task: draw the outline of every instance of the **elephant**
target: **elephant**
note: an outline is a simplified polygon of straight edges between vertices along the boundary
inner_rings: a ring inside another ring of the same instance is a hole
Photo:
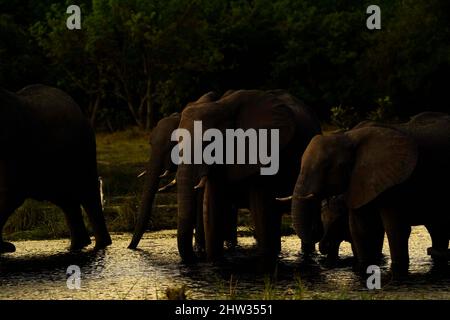
[[[326,255],[325,264],[329,267],[335,266],[339,258],[339,250],[342,242],[350,242],[353,256],[357,260],[356,248],[354,247],[349,228],[349,215],[344,194],[340,195],[330,197],[322,201],[321,212],[321,219],[323,226],[323,236],[319,243],[319,250],[321,254]],[[379,251],[376,256],[376,261],[383,262],[383,252],[382,254],[383,245],[378,246]]]
[[[365,272],[367,266],[376,263],[381,251],[385,231],[388,237],[391,259],[391,272],[394,278],[401,278],[407,275],[409,264],[408,241],[412,225],[425,225],[430,234],[436,263],[445,263],[450,233],[450,205],[446,199],[448,195],[447,188],[440,188],[450,180],[450,116],[446,114],[426,112],[415,116],[409,122],[395,125],[372,122],[364,122],[352,129],[341,134],[328,136],[318,135],[313,138],[306,149],[301,161],[301,171],[294,189],[291,211],[294,228],[302,242],[314,243],[311,230],[314,217],[320,215],[320,210],[316,209],[321,200],[334,195],[344,194],[346,204],[349,209],[349,225],[351,236],[358,260],[360,271]]]
[[[258,90],[238,90],[227,95],[219,100],[186,107],[182,113],[179,128],[185,130],[195,139],[195,123],[200,120],[205,131],[214,128],[224,135],[229,129],[247,130],[252,129],[279,129],[279,171],[273,175],[261,175],[262,163],[250,164],[217,163],[211,164],[200,164],[180,163],[177,171],[178,191],[178,224],[177,237],[179,254],[184,261],[195,259],[192,246],[193,227],[196,217],[194,205],[195,189],[204,188],[203,212],[207,260],[214,261],[221,258],[223,251],[223,222],[232,203],[249,208],[255,225],[255,235],[261,256],[272,259],[277,256],[281,248],[280,235],[281,214],[284,206],[278,204],[275,198],[291,193],[300,168],[299,159],[312,137],[321,132],[320,124],[312,110],[302,102],[285,91],[281,90],[264,91]],[[249,143],[244,147],[247,155],[249,151]],[[319,217],[317,224],[321,226]]]
[[[176,143],[171,140],[172,133],[178,128],[181,118],[180,113],[174,113],[160,120],[152,131],[149,144],[151,145],[152,154],[144,172],[146,176],[142,199],[133,237],[128,247],[131,249],[136,249],[144,233],[152,213],[152,208],[156,193],[165,191],[176,185],[176,179],[174,179],[168,184],[158,189],[161,178],[165,177],[177,170],[177,166],[171,161],[171,152]],[[196,251],[201,254],[204,250],[203,213],[203,188],[196,191],[197,204],[196,204],[197,218],[195,224],[195,235]],[[226,240],[228,246],[232,247],[236,245],[237,239],[236,229],[237,209],[234,209],[234,213],[229,215],[234,219],[229,222],[229,231],[226,232],[228,236]],[[210,91],[199,98],[197,101],[189,103],[188,106],[194,106],[200,104],[217,100],[219,97],[215,92]],[[223,96],[223,97],[233,92],[229,90]]]
[[[176,166],[171,162],[170,153],[175,144],[171,140],[171,134],[179,126],[180,117],[180,113],[175,113],[160,120],[152,131],[149,143],[152,151],[152,155],[146,166],[145,177],[145,181],[140,208],[132,240],[129,245],[129,249],[135,249],[139,243],[144,233],[151,216],[154,199],[159,187],[160,179],[166,176],[171,172],[176,171]],[[167,189],[168,185],[159,189]],[[174,186],[175,180],[172,184]]]
[[[322,201],[321,206],[321,219],[323,226],[323,236],[319,243],[319,249],[321,254],[327,255],[327,263],[331,265],[339,258],[339,249],[340,245],[343,241],[352,242],[348,223],[348,209],[345,202],[345,198],[343,194],[331,197]]]
[[[341,194],[322,201],[321,218],[324,229],[324,234],[319,243],[319,249],[322,254],[326,254],[331,263],[338,257],[339,246],[342,241],[351,242],[351,238],[348,219],[348,209],[345,202],[345,196]],[[445,115],[445,114],[437,112],[423,112],[411,118],[407,124],[398,124],[399,127],[409,126],[413,123],[417,124],[432,121]],[[375,126],[384,126],[391,127],[396,125],[385,124],[371,120],[366,120],[357,124],[353,129]],[[344,130],[335,130],[333,134],[346,132]],[[356,255],[355,249],[353,250],[354,255]]]
[[[16,250],[13,244],[3,241],[2,230],[10,215],[28,198],[51,202],[63,210],[70,233],[71,242],[70,250],[78,250],[92,243],[83,221],[81,206],[85,209],[95,236],[95,248],[104,248],[112,243],[103,215],[96,159],[96,143],[93,129],[74,100],[67,94],[59,89],[42,85],[30,85],[15,93],[0,88],[0,147],[2,151],[0,155],[0,252],[12,252]]]

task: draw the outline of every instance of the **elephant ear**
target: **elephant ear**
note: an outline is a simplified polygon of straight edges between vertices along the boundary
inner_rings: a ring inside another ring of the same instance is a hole
[[[289,95],[283,91],[279,90],[280,91],[270,91],[266,92],[262,91],[256,92],[254,102],[247,105],[239,110],[238,120],[235,127],[246,129],[252,128],[257,129],[266,129],[270,130],[275,129],[279,129],[279,148],[281,152],[292,140],[295,134],[297,127],[296,119],[299,115],[300,109],[299,104]]]
[[[278,129],[280,132],[279,143],[279,147],[282,151],[292,140],[295,134],[296,128],[296,115],[297,111],[292,105],[284,104],[283,103],[278,105],[274,106],[273,110],[272,129]]]
[[[373,200],[381,193],[392,187],[405,181],[412,173],[417,163],[418,154],[416,142],[408,136],[394,129],[378,127],[365,128],[350,130],[347,134],[355,146],[355,161],[352,174],[351,173],[349,188],[347,192],[347,202],[349,207],[353,209],[359,208]]]
[[[230,128],[237,128],[245,130],[252,129],[258,130],[263,129],[271,130],[274,129],[279,129],[279,140],[278,142],[279,152],[283,152],[287,145],[292,142],[297,128],[296,117],[297,119],[299,106],[282,97],[277,93],[253,90],[238,91],[218,101],[224,104],[223,109],[225,116],[231,117],[232,122]],[[241,179],[254,174],[259,174],[261,168],[261,164],[238,164],[227,166],[227,170],[230,180]],[[268,131],[269,137],[271,133]]]

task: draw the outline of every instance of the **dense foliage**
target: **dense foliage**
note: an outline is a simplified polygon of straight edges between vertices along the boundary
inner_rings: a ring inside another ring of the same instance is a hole
[[[66,28],[66,8],[75,1],[0,0],[0,85],[13,91],[31,83],[44,83],[57,86],[71,93],[82,106],[93,123],[114,130],[133,123],[149,129],[159,117],[182,109],[187,103],[210,89],[222,93],[229,89],[256,88],[284,88],[313,106],[323,120],[332,120],[347,127],[362,118],[402,117],[426,110],[448,110],[450,104],[446,98],[450,87],[450,0],[377,0],[382,12],[382,30],[366,29],[366,7],[374,1],[350,0],[83,0],[77,1],[82,10],[82,29],[71,31]]]

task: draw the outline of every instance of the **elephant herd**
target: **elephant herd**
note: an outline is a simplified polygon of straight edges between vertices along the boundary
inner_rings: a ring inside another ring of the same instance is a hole
[[[134,233],[129,248],[136,249],[147,227],[156,193],[176,185],[178,206],[177,237],[179,254],[184,262],[194,262],[201,256],[213,261],[222,258],[225,245],[237,245],[237,213],[240,208],[249,208],[254,224],[254,233],[260,255],[264,260],[271,261],[276,259],[281,249],[281,217],[284,212],[290,211],[294,230],[301,240],[301,252],[307,256],[313,252],[318,241],[320,251],[333,262],[338,256],[341,241],[350,241],[359,271],[365,271],[367,266],[379,263],[386,233],[392,262],[391,271],[396,278],[407,274],[409,265],[408,244],[411,226],[425,225],[432,239],[431,255],[436,265],[447,265],[450,234],[450,205],[447,184],[450,179],[450,116],[443,113],[426,112],[414,116],[407,123],[393,124],[365,121],[350,130],[330,134],[322,133],[320,123],[312,110],[301,101],[285,91],[238,90],[226,92],[222,97],[211,91],[185,107],[181,114],[176,113],[160,120],[152,132],[150,142],[152,155],[145,172],[145,185]],[[82,219],[81,206],[85,209],[94,232],[97,249],[112,244],[102,212],[97,171],[94,133],[75,102],[61,90],[34,84],[14,94],[0,88],[0,231],[11,214],[28,198],[51,201],[64,211],[71,236],[71,249],[79,249],[89,244],[90,240]],[[217,129],[223,132],[228,129],[277,129],[279,133],[279,169],[275,175],[260,175],[261,164],[173,164],[171,154],[178,141],[172,141],[172,133],[177,129],[184,129],[193,135],[195,121],[202,121],[203,127]],[[0,253],[15,251],[14,245],[3,240],[0,233]],[[176,178],[168,185],[160,188],[160,179],[176,171]]]

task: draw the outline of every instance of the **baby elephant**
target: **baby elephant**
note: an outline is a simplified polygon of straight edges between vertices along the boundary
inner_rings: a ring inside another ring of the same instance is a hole
[[[330,266],[335,265],[339,257],[339,251],[340,245],[344,240],[352,244],[352,252],[354,257],[357,258],[356,251],[352,242],[349,224],[349,213],[348,208],[346,205],[345,196],[342,194],[337,196],[333,196],[322,201],[321,214],[321,219],[323,226],[324,233],[319,245],[320,254],[326,255],[326,264]],[[377,252],[376,259],[379,262],[382,258],[382,246],[379,252]]]
[[[324,232],[323,237],[319,243],[319,249],[321,253],[327,256],[327,263],[332,264],[337,261],[339,254],[339,249],[341,242],[346,241],[351,243],[351,237],[349,227],[349,222],[348,209],[343,195],[339,195],[328,198],[322,201],[321,218]]]

